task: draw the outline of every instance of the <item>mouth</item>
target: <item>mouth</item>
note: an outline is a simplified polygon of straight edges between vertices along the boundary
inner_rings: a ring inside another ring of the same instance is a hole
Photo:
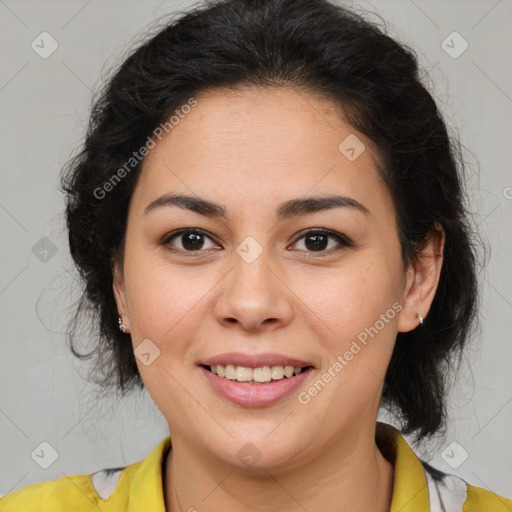
[[[220,378],[250,385],[259,385],[277,382],[295,377],[303,372],[308,372],[312,370],[314,366],[308,365],[302,366],[280,365],[264,366],[254,367],[229,364],[226,365],[214,364],[212,365],[200,365],[206,370]]]
[[[315,371],[315,366],[309,362],[279,354],[269,354],[249,355],[241,353],[230,353],[216,356],[198,363],[199,368],[211,390],[221,398],[242,407],[249,408],[255,408],[275,405],[299,390]]]

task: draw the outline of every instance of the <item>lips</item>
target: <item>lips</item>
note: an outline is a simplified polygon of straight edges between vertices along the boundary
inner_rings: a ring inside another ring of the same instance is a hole
[[[238,353],[228,353],[208,358],[199,364],[202,373],[209,384],[217,394],[235,404],[246,407],[260,407],[274,404],[288,396],[302,384],[311,374],[315,367],[306,361],[279,354],[268,354],[250,355]]]
[[[230,365],[254,368],[259,368],[267,366],[291,366],[295,368],[305,368],[309,366],[314,367],[312,363],[285,355],[268,353],[256,355],[251,355],[233,352],[225,354],[214,356],[199,363],[202,366],[209,366],[218,365],[225,366]]]

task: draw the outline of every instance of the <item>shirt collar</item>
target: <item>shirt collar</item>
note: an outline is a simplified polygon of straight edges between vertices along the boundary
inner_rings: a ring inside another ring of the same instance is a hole
[[[171,446],[171,437],[169,436],[160,442],[148,456],[142,461],[134,466],[136,467],[130,479],[129,501],[127,511],[130,512],[139,512],[143,510],[150,510],[154,512],[166,512],[163,488],[163,479],[165,458]]]
[[[391,508],[391,512],[429,512],[429,502],[427,482],[423,467],[419,459],[396,428],[386,423],[377,422],[376,429],[376,443],[382,453],[394,465],[394,481]],[[160,442],[144,460],[134,466],[131,480],[128,512],[139,512],[143,510],[151,510],[155,512],[165,512],[165,506],[163,488],[163,467],[167,453],[171,447],[171,437],[168,436]]]
[[[382,454],[394,465],[394,481],[391,508],[391,512],[429,512],[430,508],[427,482],[425,473],[420,460],[397,429],[389,424],[377,422],[376,431],[376,443]]]

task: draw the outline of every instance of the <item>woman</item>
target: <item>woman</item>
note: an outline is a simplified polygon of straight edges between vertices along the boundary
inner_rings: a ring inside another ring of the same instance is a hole
[[[102,339],[98,364],[105,382],[124,392],[144,386],[168,422],[170,434],[141,463],[32,485],[0,499],[1,511],[140,511],[337,510],[389,512],[495,512],[512,510],[512,501],[437,470],[416,457],[401,435],[411,433],[420,441],[438,432],[446,424],[445,372],[471,335],[477,303],[476,261],[463,202],[462,168],[433,99],[420,82],[414,54],[359,17],[325,0],[225,0],[190,12],[155,35],[124,61],[95,105],[84,147],[63,175],[71,253],[85,283],[84,303],[96,307]],[[402,432],[376,420],[380,406],[388,407],[403,423]]]

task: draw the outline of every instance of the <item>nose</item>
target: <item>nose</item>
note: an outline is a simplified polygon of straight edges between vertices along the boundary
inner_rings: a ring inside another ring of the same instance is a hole
[[[270,259],[267,255],[268,251],[264,250],[254,261],[246,260],[237,253],[233,253],[233,266],[223,280],[221,292],[214,306],[214,314],[218,322],[225,327],[236,327],[242,330],[252,332],[275,330],[290,323],[293,316],[292,293],[286,283],[274,268]]]

